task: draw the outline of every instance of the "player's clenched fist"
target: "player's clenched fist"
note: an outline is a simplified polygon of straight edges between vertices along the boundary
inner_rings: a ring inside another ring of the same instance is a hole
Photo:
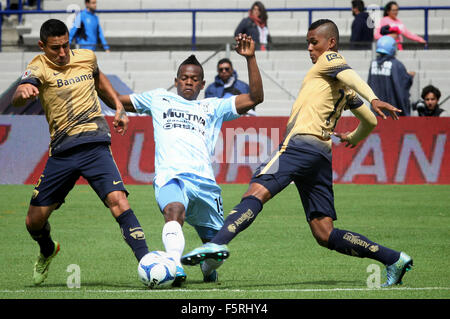
[[[14,95],[12,100],[12,104],[15,106],[20,106],[24,105],[27,100],[31,99],[35,99],[39,94],[39,89],[35,86],[31,84],[27,83],[19,85]]]

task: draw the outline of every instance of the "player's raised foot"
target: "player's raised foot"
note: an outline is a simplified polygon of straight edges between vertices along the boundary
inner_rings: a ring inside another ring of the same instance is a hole
[[[387,279],[385,283],[380,286],[383,287],[388,287],[399,284],[402,284],[402,279],[407,270],[408,271],[411,270],[413,265],[413,261],[411,257],[401,251],[398,261],[391,265],[386,267]]]
[[[206,259],[211,258],[216,260],[221,261],[229,257],[229,253],[228,249],[226,245],[219,245],[212,243],[207,243],[193,250],[181,258],[181,263],[185,265],[189,265],[193,266],[198,264]]]
[[[172,284],[173,287],[181,287],[181,286],[186,280],[187,276],[184,270],[181,266],[176,266],[176,273],[175,278]]]
[[[33,274],[33,280],[35,285],[38,285],[42,283],[47,278],[49,266],[52,260],[58,253],[60,249],[60,246],[58,242],[54,241],[54,250],[52,254],[48,257],[45,257],[40,253],[37,260],[34,265]]]

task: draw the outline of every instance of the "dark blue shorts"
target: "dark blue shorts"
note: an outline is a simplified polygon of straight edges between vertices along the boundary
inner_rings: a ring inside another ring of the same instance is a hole
[[[44,170],[36,184],[30,204],[34,206],[48,206],[58,203],[57,209],[63,204],[67,195],[81,176],[85,178],[106,206],[105,200],[108,193],[115,191],[123,191],[128,195],[119,172],[112,155],[109,144],[103,143],[90,143],[76,146],[67,150],[49,157]]]
[[[267,188],[273,197],[285,188],[292,182],[294,182],[298,190],[308,222],[316,217],[326,215],[336,221],[336,214],[334,204],[334,200],[332,172],[331,158],[326,157],[309,144],[301,143],[291,140],[286,148],[281,147],[273,153],[271,157],[259,166],[252,177],[251,182],[260,184]]]

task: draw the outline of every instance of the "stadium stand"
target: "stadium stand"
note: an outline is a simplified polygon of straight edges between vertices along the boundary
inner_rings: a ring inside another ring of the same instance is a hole
[[[110,45],[131,46],[177,44],[181,45],[190,44],[192,33],[192,12],[169,13],[165,12],[149,12],[143,13],[134,12],[130,13],[98,13],[106,37]],[[140,0],[108,0],[98,2],[98,10],[183,9],[248,9],[254,1],[250,0],[234,0],[230,1],[214,0],[170,0],[162,1]],[[230,42],[238,22],[247,14],[246,10],[241,12],[200,12],[196,14],[196,37],[198,45]],[[290,12],[269,12],[269,28],[273,38],[274,45],[280,47],[293,41],[302,43],[308,27],[308,12]],[[65,14],[31,14],[24,17],[22,24],[18,26],[18,31],[23,37],[25,46],[34,46],[38,37],[39,26],[47,19],[51,17],[58,18],[64,21],[71,21],[73,13]],[[350,7],[350,1],[344,0],[270,0],[265,3],[267,9],[345,7]],[[349,38],[353,17],[350,9],[343,11],[317,11],[312,14],[312,20],[326,17],[334,20],[339,27],[341,35],[344,40]],[[450,31],[450,16],[448,10],[429,10],[429,34],[435,37],[442,37],[448,35]],[[423,35],[424,31],[423,11],[415,11],[402,10],[399,16],[412,32]],[[79,8],[84,10],[84,0],[43,0],[43,10],[62,10]],[[449,0],[398,0],[400,7],[407,6],[449,5]],[[381,5],[387,1],[373,0],[369,4]]]
[[[177,42],[189,47],[192,29],[191,13],[98,13],[109,45],[120,44],[131,48],[153,43]],[[177,65],[192,52],[188,50],[138,51],[130,49],[107,53],[97,52],[99,65],[103,72],[111,76],[117,76],[131,91],[140,92],[158,87],[172,88]],[[311,65],[304,43],[293,49],[258,52],[258,59],[263,78],[265,90],[265,101],[257,109],[259,116],[288,116],[293,102],[301,85],[301,81]],[[229,55],[240,79],[246,81],[248,80],[245,62],[232,51],[225,51],[225,43],[232,43],[232,35],[237,24],[247,12],[202,12],[197,14],[197,31],[198,41],[216,41],[221,43],[217,50],[201,50],[193,52],[204,65],[207,84],[212,82],[216,73],[216,64],[219,59]],[[432,84],[440,88],[442,95],[441,101],[450,95],[448,80],[450,76],[450,60],[441,58],[450,55],[450,50],[406,50],[397,53],[408,70],[417,72],[411,92],[411,101],[418,100],[421,88],[428,84]],[[2,74],[0,81],[0,96],[21,74],[32,57],[37,54],[36,49],[39,29],[42,22],[51,17],[66,21],[70,14],[33,14],[25,15],[22,27],[27,26],[31,32],[22,34],[25,42],[34,52],[0,52],[0,67]],[[234,8],[249,8],[253,1],[243,0],[224,1],[220,0],[167,0],[163,1],[135,0],[124,1],[114,0],[103,1],[99,0],[98,9],[151,9]],[[269,12],[269,26],[271,34],[281,43],[286,42],[305,34],[308,26],[307,12]],[[267,8],[322,7],[350,7],[348,0],[308,0],[304,1],[286,0],[265,1]],[[372,55],[372,51],[359,51],[341,50],[349,64],[360,74],[363,79],[367,79],[368,70]],[[344,39],[349,36],[350,25],[353,19],[350,9],[346,11],[321,11],[313,13],[313,20],[325,17],[333,19],[339,26]],[[431,36],[450,34],[450,16],[448,11],[430,10],[430,21],[429,30]],[[423,11],[405,11],[399,13],[402,19],[414,33],[423,34]],[[84,9],[84,0],[43,0],[43,10],[65,10],[69,4],[75,4]],[[398,0],[400,6],[448,5],[449,1],[431,0]],[[369,2],[379,5],[386,1],[374,0]],[[450,100],[442,107],[450,111]]]

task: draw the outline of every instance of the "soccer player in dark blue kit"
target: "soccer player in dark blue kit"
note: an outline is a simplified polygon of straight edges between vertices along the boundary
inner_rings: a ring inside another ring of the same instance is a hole
[[[39,96],[48,121],[51,139],[48,159],[45,168],[34,189],[26,220],[26,227],[31,236],[40,245],[40,253],[34,266],[33,279],[36,285],[41,284],[47,277],[50,263],[60,249],[60,244],[52,239],[48,220],[52,212],[60,207],[80,176],[86,179],[119,224],[123,238],[132,249],[138,262],[148,251],[144,233],[127,199],[128,193],[125,188],[119,171],[114,161],[110,147],[111,137],[109,127],[101,111],[98,95],[117,107],[113,124],[116,131],[122,135],[126,132],[128,121],[124,108],[106,76],[99,70],[94,52],[88,49],[70,50],[68,29],[64,23],[58,20],[50,19],[41,26],[39,46],[44,53],[36,56],[29,64],[12,99],[13,106],[20,106]]]
[[[385,287],[400,283],[404,274],[412,265],[412,259],[407,254],[382,246],[355,232],[334,228],[333,223],[336,218],[332,185],[331,137],[333,134],[349,147],[354,147],[361,141],[366,138],[377,124],[376,117],[357,95],[357,92],[368,101],[377,114],[385,118],[383,111],[387,111],[394,119],[398,119],[397,108],[378,99],[370,88],[350,67],[338,52],[339,34],[337,27],[331,20],[323,19],[312,23],[307,34],[308,49],[313,66],[304,78],[299,94],[294,104],[287,126],[286,135],[276,152],[256,169],[249,186],[240,203],[234,207],[227,217],[222,228],[211,241],[183,256],[181,260],[183,264],[194,265],[210,258],[223,261],[230,254],[226,245],[239,233],[246,229],[251,224],[262,209],[264,204],[292,182],[297,186],[311,231],[319,245],[346,255],[372,258],[387,266],[387,281],[382,285]],[[334,129],[344,109],[349,109],[359,119],[359,125],[354,131],[345,133],[335,133]]]

